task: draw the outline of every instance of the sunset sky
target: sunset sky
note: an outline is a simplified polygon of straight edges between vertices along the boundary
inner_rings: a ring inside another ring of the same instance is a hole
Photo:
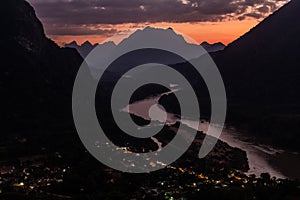
[[[59,44],[68,43],[74,40],[80,44],[87,40],[93,43],[101,43],[106,40],[113,40],[117,43],[138,28],[143,28],[147,26],[166,28],[171,27],[176,31],[194,39],[198,43],[205,41],[212,43],[217,42],[222,42],[228,44],[249,30],[266,17],[289,1],[287,0],[27,0],[32,4],[44,26],[47,35]]]

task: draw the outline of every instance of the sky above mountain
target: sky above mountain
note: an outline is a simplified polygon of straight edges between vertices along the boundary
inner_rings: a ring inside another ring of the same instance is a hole
[[[203,41],[229,43],[243,34],[290,0],[185,0],[81,0],[27,0],[32,4],[36,11],[38,16],[44,24],[46,33],[51,39],[55,40],[58,44],[67,43],[75,40],[79,43],[89,40],[93,43],[102,42],[113,36],[113,40],[117,43],[123,38],[134,32],[138,28],[143,28],[148,25],[155,27],[166,28],[171,27],[187,37],[190,37],[199,43]]]

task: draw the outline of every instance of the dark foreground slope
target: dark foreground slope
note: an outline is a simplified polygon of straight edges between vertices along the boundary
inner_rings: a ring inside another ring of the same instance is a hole
[[[0,37],[0,42],[1,52],[0,56],[2,64],[0,70],[1,110],[1,117],[2,133],[20,131],[24,132],[28,131],[32,132],[37,130],[52,129],[63,124],[66,126],[72,120],[71,105],[71,96],[73,83],[77,71],[82,61],[81,57],[75,50],[67,48],[60,48],[52,41],[46,37],[41,23],[37,18],[33,9],[25,0],[10,0],[1,2],[0,21],[1,28]]]
[[[214,58],[218,65],[223,76],[227,92],[229,104],[228,120],[238,126],[252,130],[252,132],[278,144],[288,147],[299,148],[300,110],[300,37],[300,1],[293,0],[263,21],[257,26],[241,37],[229,45],[225,50],[214,55]]]

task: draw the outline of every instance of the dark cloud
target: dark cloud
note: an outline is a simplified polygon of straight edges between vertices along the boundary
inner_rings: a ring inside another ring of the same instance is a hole
[[[70,34],[80,34],[78,33],[88,34],[92,33],[107,34],[107,30],[95,30],[91,29],[86,31],[80,29],[79,26],[88,25],[106,24],[141,23],[170,22],[192,22],[221,21],[227,19],[237,19],[242,20],[248,17],[258,18],[262,17],[269,11],[273,11],[278,8],[279,2],[288,0],[29,0],[36,10],[39,16],[50,32],[60,34],[58,33],[68,34],[68,29],[64,29],[54,30],[54,27],[58,27],[68,25],[78,27],[69,29]],[[249,8],[255,8],[249,12]]]
[[[269,13],[270,12],[270,8],[267,6],[263,6],[256,9],[261,13]]]
[[[251,17],[257,19],[259,19],[263,17],[263,14],[256,12],[252,12],[254,13],[248,13],[243,16],[246,17]]]
[[[109,37],[113,35],[118,32],[116,29],[100,29],[95,27],[77,26],[71,26],[67,25],[63,26],[59,26],[53,25],[47,29],[47,34],[50,35],[70,35],[74,36],[83,35],[100,35],[104,36]]]

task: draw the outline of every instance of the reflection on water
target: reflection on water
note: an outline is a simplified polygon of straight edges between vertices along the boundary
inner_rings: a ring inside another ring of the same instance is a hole
[[[258,176],[262,173],[268,172],[272,176],[279,178],[285,178],[285,176],[272,166],[269,164],[268,159],[274,154],[282,152],[282,150],[277,150],[265,145],[254,144],[248,137],[242,134],[235,129],[231,127],[232,128],[224,128],[221,135],[219,139],[225,142],[231,146],[236,147],[245,151],[246,151],[249,163],[249,167],[250,169],[247,174],[254,174]],[[183,123],[187,125],[192,128],[196,128],[194,125],[196,121],[186,120]],[[201,124],[200,130],[207,130],[208,124],[210,123],[206,122]]]
[[[283,174],[279,172],[279,170],[269,164],[268,159],[277,153],[282,153],[285,151],[281,150],[275,149],[269,146],[265,145],[256,144],[250,140],[250,138],[244,134],[242,134],[237,130],[232,127],[228,128],[226,126],[223,130],[221,135],[219,139],[225,142],[231,146],[236,147],[245,151],[246,151],[249,163],[250,171],[249,169],[248,174],[254,174],[258,176],[262,173],[268,172],[272,176],[279,178],[286,178]],[[162,123],[173,124],[180,120],[173,113],[168,113],[158,105],[158,103],[160,96],[132,103],[122,110],[143,118],[149,120],[153,120],[158,121]],[[195,120],[185,119],[182,116],[181,123],[189,127],[206,133],[209,125],[208,121],[202,121],[200,122]],[[161,144],[156,138],[152,137],[151,139],[161,148]],[[216,125],[211,126],[212,130],[218,126]]]

